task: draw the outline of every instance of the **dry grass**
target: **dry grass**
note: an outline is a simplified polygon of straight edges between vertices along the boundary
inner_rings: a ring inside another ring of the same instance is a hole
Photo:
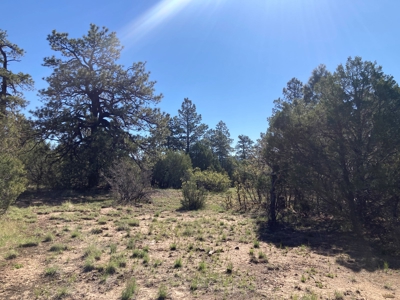
[[[301,244],[289,247],[260,235],[259,224],[266,220],[262,216],[241,214],[223,209],[223,197],[215,194],[205,209],[198,211],[180,211],[180,192],[173,190],[155,192],[152,203],[137,207],[112,207],[106,196],[101,199],[93,197],[86,201],[76,196],[67,201],[54,206],[45,205],[21,209],[13,208],[6,218],[0,220],[0,299],[53,299],[57,298],[76,299],[128,299],[133,296],[137,299],[318,299],[373,299],[397,297],[398,287],[394,282],[400,282],[400,274],[387,263],[372,272],[368,271],[343,249],[333,251],[333,244],[324,249],[324,240],[320,241],[320,247]],[[36,241],[36,247],[17,247],[30,241]],[[272,236],[282,240],[281,232]],[[370,260],[377,259],[371,255]]]

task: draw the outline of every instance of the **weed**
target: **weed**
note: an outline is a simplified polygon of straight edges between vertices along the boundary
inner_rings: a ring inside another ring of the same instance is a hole
[[[98,249],[95,245],[91,245],[87,247],[84,253],[84,257],[92,257],[96,259],[96,260],[100,260],[100,258],[102,253],[100,249]]]
[[[261,251],[258,252],[258,257],[261,261],[262,260],[266,262],[268,262],[268,261],[267,257],[265,253]]]
[[[112,275],[110,274],[115,274],[117,270],[117,267],[115,263],[116,262],[110,261],[105,268],[104,272],[106,273],[104,274]]]
[[[89,272],[95,269],[94,261],[93,257],[87,257],[84,264],[84,270],[85,272]]]
[[[110,244],[109,248],[110,246],[110,254],[115,254],[117,251],[117,245],[115,244]]]
[[[305,283],[306,282],[308,278],[303,274],[301,278],[301,282]]]
[[[77,230],[74,230],[71,234],[71,238],[75,238],[80,237],[81,233]]]
[[[52,245],[50,249],[49,250],[49,251],[54,252],[61,252],[68,249],[68,246],[61,244],[56,244]]]
[[[107,218],[103,217],[100,217],[97,222],[99,225],[105,225],[107,222]]]
[[[158,293],[158,300],[163,300],[167,298],[167,293],[168,295],[167,288],[163,283],[159,288]]]
[[[182,260],[183,259],[179,258],[175,260],[174,264],[174,268],[181,268],[182,266]]]
[[[39,243],[37,239],[27,239],[20,243],[19,247],[34,247],[39,245]]]
[[[23,264],[19,263],[15,263],[17,264],[14,264],[14,268],[17,269],[19,269],[23,267]]]
[[[254,257],[254,250],[252,247],[249,251],[249,255],[253,257]]]
[[[68,288],[66,287],[62,287],[58,289],[57,293],[55,298],[58,299],[60,299],[67,296],[69,293]]]
[[[131,238],[128,240],[127,247],[127,249],[131,250],[135,248],[135,241],[136,243],[135,239]]]
[[[203,261],[201,261],[198,267],[198,270],[204,272],[206,268],[206,263]]]
[[[232,262],[229,262],[227,267],[226,272],[228,274],[232,274],[233,270],[233,266]]]
[[[343,300],[344,298],[344,297],[343,293],[339,291],[335,291],[334,294],[335,300]]]
[[[389,265],[388,262],[385,261],[383,264],[383,270],[387,273],[389,269]]]
[[[104,231],[100,228],[93,228],[92,230],[91,228],[91,233],[94,234],[100,234]]]
[[[253,244],[254,248],[259,248],[260,246],[260,244],[258,240],[255,240]]]
[[[175,242],[170,245],[170,250],[173,251],[177,250],[177,246]]]
[[[5,259],[8,260],[14,259],[18,256],[18,252],[14,250],[10,250],[5,256]]]
[[[133,276],[132,278],[131,278],[127,281],[126,286],[122,293],[121,298],[123,300],[130,300],[136,292],[137,290],[137,286],[136,281]]]
[[[60,270],[56,267],[49,267],[45,269],[45,276],[52,277],[56,275],[59,271]]]
[[[43,242],[50,242],[54,240],[54,236],[50,233],[46,234],[46,235],[43,240]]]
[[[155,261],[153,265],[155,267],[157,267],[161,265],[162,263],[162,261],[158,259],[156,260]]]
[[[139,225],[139,220],[137,219],[132,219],[128,221],[128,225],[132,227],[138,227]]]

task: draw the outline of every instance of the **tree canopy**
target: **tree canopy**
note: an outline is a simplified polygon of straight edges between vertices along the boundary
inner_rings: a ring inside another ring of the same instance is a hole
[[[149,133],[156,133],[153,137],[162,134],[165,120],[164,116],[155,106],[161,99],[163,95],[157,95],[154,88],[155,82],[149,79],[150,73],[146,72],[144,63],[133,63],[130,67],[126,68],[116,63],[120,56],[122,47],[115,33],[92,24],[87,34],[81,38],[69,38],[68,33],[60,33],[54,30],[47,38],[52,49],[57,52],[59,56],[45,57],[44,66],[51,68],[53,72],[46,80],[50,86],[40,91],[44,105],[35,111],[36,124],[41,133],[42,138],[55,141],[58,146],[57,150],[60,156],[67,155],[81,160],[84,155],[90,169],[87,185],[94,186],[98,183],[100,171],[115,153],[116,148],[137,153],[151,149],[151,142]]]

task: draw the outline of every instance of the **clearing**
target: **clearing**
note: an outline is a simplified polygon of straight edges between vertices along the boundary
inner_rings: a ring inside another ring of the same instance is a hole
[[[197,211],[179,211],[181,194],[178,190],[156,190],[151,203],[133,207],[113,206],[109,195],[47,195],[41,194],[28,196],[0,220],[0,299],[7,299],[304,299],[400,299],[400,274],[397,259],[384,255],[353,235],[320,229],[314,225],[282,230],[271,233],[265,228],[265,217],[260,213],[240,213],[223,209],[223,196],[215,195],[209,196],[207,208]]]

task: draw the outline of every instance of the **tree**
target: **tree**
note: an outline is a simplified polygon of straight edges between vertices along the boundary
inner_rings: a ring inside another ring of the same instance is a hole
[[[185,152],[189,154],[192,146],[198,141],[199,141],[206,131],[208,126],[202,123],[201,122],[202,118],[200,114],[197,114],[195,104],[193,104],[191,100],[187,98],[185,98],[181,106],[181,109],[178,110],[178,115],[176,120],[183,132],[181,137],[184,141],[185,145]]]
[[[306,93],[295,101],[282,102],[271,118],[265,146],[265,158],[273,170],[277,170],[282,191],[293,193],[295,201],[304,209],[323,211],[348,220],[354,231],[361,232],[366,228],[373,226],[387,226],[394,229],[398,210],[398,195],[400,194],[398,176],[400,152],[400,88],[392,77],[384,74],[381,67],[372,62],[363,61],[360,57],[348,59],[345,65],[339,65],[334,73],[329,73],[323,67],[314,71],[308,85],[312,87],[312,98]]]
[[[244,135],[239,135],[238,138],[239,139],[236,146],[235,145],[236,153],[239,159],[244,160],[248,159],[252,151],[252,146],[254,143],[248,136]]]
[[[231,144],[233,140],[230,136],[229,130],[226,125],[223,121],[219,121],[216,126],[215,130],[210,130],[209,135],[213,153],[217,156],[218,160],[223,168],[226,169],[227,167],[227,160],[232,150]]]
[[[190,158],[185,152],[178,151],[174,152],[169,150],[160,160],[156,162],[153,172],[153,183],[157,185],[161,188],[181,188],[182,184],[182,179],[185,175],[188,170],[191,170],[192,166]]]
[[[30,75],[21,72],[17,73],[12,72],[9,68],[9,64],[12,62],[17,62],[21,59],[25,52],[25,51],[14,44],[7,39],[7,32],[0,29],[0,65],[1,63],[0,72],[1,85],[0,96],[0,117],[4,117],[7,110],[14,110],[17,108],[25,106],[26,102],[22,94],[22,90],[31,90],[33,87],[33,81]]]
[[[60,57],[45,57],[44,66],[51,68],[53,72],[46,80],[49,86],[39,92],[45,105],[33,112],[36,119],[36,124],[41,133],[43,139],[55,141],[58,145],[56,149],[59,157],[69,157],[71,162],[81,163],[86,160],[88,168],[87,173],[87,186],[92,187],[98,184],[100,171],[108,166],[116,155],[122,155],[121,151],[132,155],[132,153],[141,154],[152,149],[151,137],[158,136],[164,132],[165,117],[155,106],[161,99],[163,95],[155,95],[154,82],[149,80],[149,72],[146,72],[144,63],[135,63],[126,69],[121,65],[117,64],[122,48],[115,32],[109,32],[104,26],[101,30],[98,26],[91,24],[87,35],[80,38],[69,38],[68,33],[60,33],[54,30],[47,38],[52,49],[59,53]]]
[[[192,163],[193,168],[198,168],[203,171],[209,169],[220,172],[222,169],[217,158],[216,157],[213,153],[210,147],[205,143],[201,141],[195,143],[192,147],[190,152],[190,156]]]
[[[168,128],[170,133],[167,137],[166,147],[170,150],[177,151],[181,150],[185,150],[185,141],[183,140],[184,128],[180,127],[180,123],[177,116],[172,117],[174,118],[169,118],[168,123]]]
[[[18,109],[22,107],[26,104],[22,91],[32,89],[33,85],[33,81],[28,74],[21,73],[15,73],[10,70],[10,63],[20,61],[25,51],[8,40],[6,31],[0,30],[0,79],[1,83],[0,98],[0,214],[4,213],[8,208],[25,189],[26,185],[25,171],[22,163],[19,158],[23,128],[26,121],[19,113]]]

